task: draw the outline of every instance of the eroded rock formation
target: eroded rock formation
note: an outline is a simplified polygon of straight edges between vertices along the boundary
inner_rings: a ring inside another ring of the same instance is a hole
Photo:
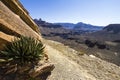
[[[42,40],[42,38],[39,30],[37,25],[34,22],[27,11],[23,6],[18,0],[0,0],[0,49],[1,51],[4,47],[4,45],[10,42],[16,37],[20,37],[21,35],[36,38],[34,39]],[[54,65],[51,63],[48,62],[50,61],[44,62],[46,60],[42,61],[45,63],[38,65],[36,66],[38,67],[34,66],[37,68],[32,68],[30,69],[34,69],[29,73],[35,76],[34,77],[36,77],[43,74],[43,73],[50,72],[54,69]],[[11,78],[11,79],[8,77],[12,77],[5,74],[4,73],[3,75],[4,71],[3,72],[1,71],[0,77],[0,80],[2,79],[3,80],[8,80],[7,78],[9,78],[9,80],[22,80],[22,79]],[[7,72],[14,75],[12,70],[15,70],[14,66],[13,69],[9,69]],[[22,76],[22,78],[25,78],[25,76]],[[2,68],[0,68],[0,70],[4,69]],[[11,68],[9,67],[5,69]],[[1,63],[0,66],[2,66]],[[3,77],[1,77],[1,76],[5,76]],[[32,77],[34,76],[30,76]]]

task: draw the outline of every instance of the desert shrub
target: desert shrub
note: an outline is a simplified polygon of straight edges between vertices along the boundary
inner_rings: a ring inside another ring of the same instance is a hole
[[[30,63],[35,63],[40,60],[42,59],[44,52],[44,47],[41,41],[35,40],[34,38],[21,36],[20,38],[15,38],[11,43],[6,45],[4,50],[0,51],[1,56],[6,60],[10,60],[18,64],[22,65]]]
[[[91,41],[89,40],[85,40],[85,44],[87,45],[91,43]]]
[[[96,44],[99,50],[100,49],[106,49],[106,45],[105,44],[101,44],[97,42]]]
[[[92,42],[89,40],[85,40],[85,43],[88,47],[93,48],[96,44],[96,42]]]

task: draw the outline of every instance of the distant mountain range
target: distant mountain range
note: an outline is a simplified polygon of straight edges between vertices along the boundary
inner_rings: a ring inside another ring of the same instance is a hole
[[[39,19],[34,19],[35,22],[39,25],[45,27],[49,27],[50,28],[51,27],[56,28],[60,27],[59,28],[63,27],[61,28],[68,29],[76,31],[85,31],[92,32],[102,30],[104,26],[96,26],[89,24],[85,24],[87,23],[80,22],[76,24],[72,23],[51,23],[44,21],[41,19],[37,20]]]
[[[65,30],[72,31],[76,31],[74,32],[79,31],[86,31],[84,32],[89,31],[87,32],[92,31],[99,31],[95,33],[97,33],[102,32],[103,34],[103,31],[112,34],[110,33],[115,34],[120,34],[120,24],[108,24],[110,25],[103,27],[105,26],[96,26],[89,24],[85,24],[87,23],[80,22],[76,24],[70,23],[51,23],[44,21],[41,19],[37,20],[39,19],[34,19],[35,22],[40,26],[46,28],[44,27],[49,28],[53,28],[62,29],[64,32],[64,30],[67,31]]]
[[[80,22],[76,24],[70,23],[53,23],[56,24],[60,25],[67,29],[79,30],[90,31],[97,31],[102,30],[104,26],[95,26],[90,24],[82,23],[84,22]]]

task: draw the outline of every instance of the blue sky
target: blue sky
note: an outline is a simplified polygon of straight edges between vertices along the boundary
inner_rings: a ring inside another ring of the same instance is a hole
[[[46,21],[49,22],[71,22],[73,23],[82,22],[95,25],[105,26],[109,24],[116,23],[120,23],[120,0],[20,0],[20,1],[29,12],[32,18],[37,18],[37,19],[41,18]]]

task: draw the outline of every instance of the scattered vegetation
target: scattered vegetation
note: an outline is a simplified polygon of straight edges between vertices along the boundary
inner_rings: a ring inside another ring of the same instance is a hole
[[[89,41],[91,40],[85,40],[85,43],[88,47],[93,48],[94,47],[96,43],[94,42]]]
[[[30,63],[35,63],[42,59],[44,52],[44,47],[41,41],[35,40],[34,38],[21,36],[20,38],[15,38],[12,43],[6,45],[4,50],[0,51],[0,56],[7,61],[10,61],[8,60],[15,62],[17,64],[22,65]]]
[[[97,46],[98,49],[106,49],[107,48],[105,44],[95,41],[85,40],[85,44],[89,47],[92,48],[96,46]]]
[[[96,42],[96,44],[99,50],[100,49],[106,49],[108,47],[104,44],[99,44],[101,43]]]

